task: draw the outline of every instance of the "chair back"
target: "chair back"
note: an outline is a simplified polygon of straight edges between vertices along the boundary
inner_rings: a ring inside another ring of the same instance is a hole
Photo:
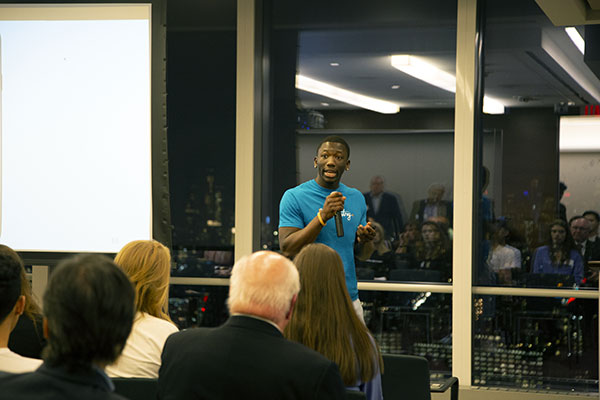
[[[418,400],[431,400],[430,387],[430,374],[427,360],[422,357],[407,355],[397,355],[386,354],[382,355],[384,363],[384,373],[382,376],[382,387],[384,399],[389,400],[403,399]]]
[[[441,272],[436,270],[420,269],[395,269],[390,271],[390,281],[424,282],[441,282]]]
[[[151,400],[156,399],[158,390],[157,385],[157,379],[143,378],[112,378],[116,393],[131,400]]]
[[[366,394],[360,391],[356,390],[346,390],[346,399],[349,400],[366,400]]]

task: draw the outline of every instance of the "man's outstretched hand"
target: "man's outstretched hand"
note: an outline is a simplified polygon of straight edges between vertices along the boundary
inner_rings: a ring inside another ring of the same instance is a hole
[[[360,225],[357,228],[356,234],[359,242],[361,243],[365,243],[371,241],[375,238],[376,232],[374,228],[372,227],[371,222],[367,222],[366,226]]]

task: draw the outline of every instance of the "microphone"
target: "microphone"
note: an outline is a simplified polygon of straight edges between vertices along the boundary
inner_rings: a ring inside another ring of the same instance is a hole
[[[341,214],[339,211],[334,214],[335,224],[336,229],[337,237],[343,237],[344,235],[343,223]]]

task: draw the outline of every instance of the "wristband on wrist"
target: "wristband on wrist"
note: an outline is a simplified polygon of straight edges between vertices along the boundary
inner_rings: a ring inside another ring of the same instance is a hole
[[[326,224],[322,217],[320,213],[321,213],[322,209],[319,209],[318,214],[317,212],[317,216],[321,225],[323,226],[327,225]]]

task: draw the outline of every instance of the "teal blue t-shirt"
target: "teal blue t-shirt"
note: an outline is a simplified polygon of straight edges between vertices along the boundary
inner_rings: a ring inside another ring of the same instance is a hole
[[[293,227],[301,229],[308,225],[322,207],[327,196],[333,191],[337,191],[346,197],[342,214],[344,237],[337,237],[334,218],[329,219],[314,242],[322,243],[336,250],[340,256],[344,265],[346,284],[352,301],[358,299],[358,293],[354,257],[354,246],[357,227],[361,224],[366,226],[366,214],[367,210],[364,197],[361,192],[356,189],[348,187],[341,183],[337,189],[331,190],[322,187],[313,179],[286,191],[283,196],[280,203],[279,227]]]

